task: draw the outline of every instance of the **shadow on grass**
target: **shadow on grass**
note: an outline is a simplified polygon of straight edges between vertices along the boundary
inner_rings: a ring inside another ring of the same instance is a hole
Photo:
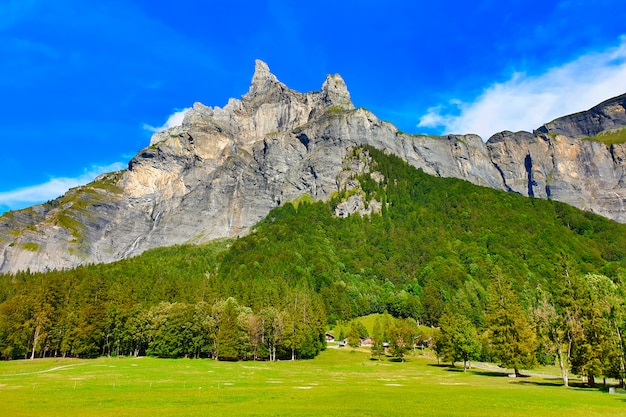
[[[593,387],[589,386],[586,382],[579,381],[575,381],[569,380],[568,384],[570,388],[582,389],[597,390],[601,390],[602,388],[601,386],[597,386]]]
[[[446,372],[465,373],[479,376],[498,377],[507,377],[507,374],[504,372],[492,371],[473,368],[469,368],[464,372],[463,368],[455,367],[450,367]]]
[[[482,376],[496,378],[510,378],[510,382],[525,385],[530,385],[546,387],[563,387],[563,383],[561,377],[557,376],[552,376],[530,375],[522,374],[516,377],[511,377],[509,373],[504,369],[500,371],[494,370],[490,370],[479,368],[468,368],[466,373],[478,376]],[[569,388],[580,390],[597,391],[608,392],[611,385],[604,386],[597,383],[595,387],[590,387],[587,383],[575,378],[569,378]],[[439,363],[440,364],[428,364],[428,366],[445,369],[447,372],[460,373],[464,372],[462,367]],[[622,392],[616,392],[610,395],[626,396],[626,391]],[[620,401],[626,402],[626,398],[619,398]],[[532,377],[536,379],[532,380],[527,379]]]
[[[555,387],[559,387],[563,386],[563,385],[562,381],[555,380],[553,381],[546,380],[542,381],[525,381],[515,380],[515,379],[510,382],[515,382],[522,385],[532,385],[536,386]]]
[[[480,376],[499,377],[507,377],[508,375],[506,372],[490,371],[477,368],[468,368],[466,373]],[[464,371],[462,367],[454,366],[454,367],[449,364],[429,364],[428,366],[440,368],[447,368],[446,371],[448,372],[463,373]]]
[[[572,389],[588,391],[598,391],[602,392],[609,393],[610,385],[605,386],[600,384],[592,387],[586,383],[581,381],[570,380],[568,384],[568,388]],[[545,379],[542,381],[511,381],[526,385],[546,386],[563,387],[563,383],[561,378],[556,378],[552,379]],[[615,392],[610,395],[624,395],[619,392]],[[626,401],[625,397],[622,401]]]
[[[451,365],[449,364],[435,364],[431,363],[426,365],[430,367],[443,368],[451,368]]]
[[[508,378],[508,374],[505,372],[492,371],[477,369],[468,370],[469,373],[470,371],[473,375],[482,376],[493,377]]]

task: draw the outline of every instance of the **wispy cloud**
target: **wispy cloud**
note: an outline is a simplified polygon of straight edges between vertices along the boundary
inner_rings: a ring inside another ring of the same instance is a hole
[[[430,108],[420,119],[418,127],[440,128],[443,133],[477,133],[485,140],[495,133],[505,130],[517,131],[522,130],[530,131],[558,117],[585,110],[605,100],[626,92],[626,36],[622,36],[620,46],[610,48],[598,53],[591,53],[580,57],[575,60],[550,69],[541,74],[532,76],[524,73],[516,73],[506,82],[494,84],[486,88],[482,94],[469,102],[454,100]]]
[[[91,182],[99,175],[103,173],[117,171],[125,168],[126,164],[120,162],[116,162],[112,164],[104,166],[92,166],[77,177],[71,178],[66,177],[56,178],[52,178],[45,183],[22,188],[10,191],[0,192],[0,213],[10,210],[14,210],[45,202],[61,196],[71,188]]]
[[[144,123],[143,127],[144,129],[155,133],[163,131],[176,126],[181,126],[185,115],[187,111],[192,108],[183,108],[185,109],[175,111],[173,114],[171,114],[163,125],[159,127],[155,127],[151,125]]]

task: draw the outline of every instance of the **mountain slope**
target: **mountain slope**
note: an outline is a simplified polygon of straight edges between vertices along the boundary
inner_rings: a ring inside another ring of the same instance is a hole
[[[438,137],[402,134],[391,124],[380,120],[367,110],[354,108],[344,81],[338,75],[328,76],[320,91],[303,94],[289,89],[272,74],[265,63],[257,61],[250,89],[240,100],[231,99],[224,108],[212,108],[196,103],[186,115],[183,125],[155,135],[149,147],[139,152],[125,171],[103,176],[91,184],[73,190],[53,202],[6,214],[0,218],[0,272],[13,272],[29,268],[34,271],[67,268],[82,264],[108,262],[136,255],[150,248],[183,243],[201,243],[217,238],[243,236],[273,208],[308,194],[315,200],[326,200],[340,190],[343,161],[352,146],[369,145],[398,156],[425,172],[436,176],[461,178],[476,184],[529,196],[547,197],[598,213],[621,222],[626,222],[626,144],[610,145],[549,133],[501,132],[485,143],[477,135],[453,135]]]
[[[285,309],[290,301],[317,300],[323,307],[320,317],[324,322],[384,311],[436,325],[445,302],[459,303],[476,324],[483,322],[487,288],[499,277],[506,277],[529,303],[545,291],[559,294],[564,276],[583,277],[587,274],[604,274],[617,285],[623,285],[626,268],[626,225],[550,200],[535,199],[475,185],[457,179],[433,177],[371,147],[353,147],[342,162],[343,177],[339,192],[324,203],[305,198],[277,207],[247,235],[239,239],[216,240],[206,245],[185,245],[154,249],[130,259],[62,271],[0,275],[0,356],[2,352],[2,330],[17,328],[8,335],[34,332],[32,324],[42,308],[47,317],[51,344],[59,343],[56,334],[63,333],[70,338],[96,340],[92,355],[111,349],[111,343],[104,335],[121,338],[128,335],[115,326],[131,325],[137,318],[147,327],[144,315],[160,304],[215,305],[230,297],[257,313],[269,308]],[[358,212],[369,209],[376,214],[339,216],[348,201]],[[21,344],[29,344],[29,337],[18,338]],[[15,306],[31,306],[25,312]]]

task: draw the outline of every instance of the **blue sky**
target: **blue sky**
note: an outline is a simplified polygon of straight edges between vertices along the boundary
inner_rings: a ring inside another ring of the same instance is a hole
[[[485,139],[500,130],[531,130],[559,116],[586,109],[606,99],[626,92],[626,7],[621,0],[567,1],[315,1],[300,2],[280,0],[219,2],[180,0],[174,2],[129,0],[0,0],[0,133],[0,213],[56,198],[70,187],[86,183],[100,173],[124,168],[131,157],[148,144],[153,128],[163,127],[171,115],[199,101],[210,106],[224,106],[230,97],[238,98],[248,90],[256,58],[266,61],[275,75],[289,87],[303,92],[319,89],[327,73],[339,73],[344,77],[356,106],[365,107],[409,133],[478,133]]]

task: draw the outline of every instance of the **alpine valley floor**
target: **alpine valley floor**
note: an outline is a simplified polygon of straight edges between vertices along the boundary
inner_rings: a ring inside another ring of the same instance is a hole
[[[23,416],[204,416],[216,413],[220,415],[271,416],[289,415],[306,416],[352,415],[369,416],[523,416],[618,416],[624,413],[626,394],[618,389],[616,394],[609,394],[605,389],[563,388],[559,379],[533,376],[522,378],[509,378],[505,369],[501,372],[472,369],[465,373],[461,369],[437,364],[435,359],[417,353],[405,362],[371,361],[367,350],[327,349],[315,360],[267,362],[220,362],[208,360],[107,357],[92,360],[54,359],[23,360],[0,362],[0,415]],[[536,371],[550,374],[550,369],[541,369]]]

